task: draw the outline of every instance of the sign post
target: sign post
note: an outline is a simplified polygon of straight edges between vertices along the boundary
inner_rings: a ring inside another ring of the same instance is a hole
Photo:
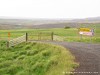
[[[92,36],[94,35],[94,29],[86,28],[79,28],[79,34],[81,35],[80,39],[81,37],[81,41],[82,39],[82,35],[86,35],[91,37],[90,39],[92,42]]]
[[[82,34],[80,36],[82,41]]]
[[[8,42],[10,39],[11,33],[9,31],[8,34]]]

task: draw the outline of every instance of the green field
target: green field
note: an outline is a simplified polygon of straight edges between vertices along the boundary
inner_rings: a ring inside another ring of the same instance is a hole
[[[20,36],[25,34],[26,32],[30,35],[32,35],[28,37],[33,38],[35,38],[32,40],[36,40],[37,39],[38,41],[38,35],[41,35],[38,33],[44,33],[42,34],[46,33],[46,35],[46,36],[42,35],[42,38],[50,38],[50,36],[47,36],[49,32],[50,33],[53,32],[55,36],[58,36],[53,38],[56,39],[58,39],[58,41],[62,41],[63,38],[63,41],[72,42],[83,42],[92,43],[90,42],[95,43],[100,43],[100,25],[96,25],[94,28],[95,32],[93,37],[87,36],[83,36],[82,39],[82,41],[78,32],[78,29],[76,28],[67,28],[69,29],[59,28],[45,29],[23,29],[9,30],[0,30],[0,39],[3,40],[3,39],[6,40],[4,39],[8,40],[8,32],[12,33],[11,34],[10,40],[11,39],[12,39]],[[61,40],[58,38],[59,36],[61,39]]]
[[[66,29],[62,28],[42,29],[23,29],[5,30],[0,30],[0,75],[63,75],[63,72],[69,72],[74,71],[75,67],[79,66],[78,65],[78,64],[74,62],[75,58],[70,52],[63,47],[61,46],[48,44],[42,43],[35,43],[25,42],[17,45],[13,47],[8,48],[6,47],[6,43],[8,39],[10,40],[21,36],[26,34],[27,32],[28,34],[28,40],[51,40],[51,34],[53,31],[54,37],[53,35],[54,41],[60,41],[73,42],[77,42],[94,43],[100,43],[100,25],[96,25],[94,28],[95,32],[94,36],[92,38],[88,36],[83,36],[81,41],[80,36],[77,28],[70,28]],[[12,33],[11,34],[10,38],[8,38],[8,32]]]
[[[29,43],[31,42],[27,43],[22,43],[14,47],[6,48],[5,45],[5,41],[1,41],[0,44],[1,44],[0,47],[0,75],[64,75],[63,72],[69,72],[74,71],[74,68],[78,66],[78,64],[74,62],[75,58],[69,51],[70,50],[66,50],[64,47],[55,45],[48,44],[42,43]]]

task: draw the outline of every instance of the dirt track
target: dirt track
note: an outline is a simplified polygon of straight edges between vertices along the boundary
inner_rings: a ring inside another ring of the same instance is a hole
[[[93,44],[79,43],[78,42],[76,43],[60,42],[47,42],[50,43],[61,45],[70,50],[70,51],[76,58],[76,60],[75,61],[80,63],[80,66],[77,68],[76,68],[75,72],[77,73],[73,75],[100,75],[100,44]]]

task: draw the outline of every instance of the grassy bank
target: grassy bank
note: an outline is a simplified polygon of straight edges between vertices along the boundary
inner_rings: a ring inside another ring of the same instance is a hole
[[[3,41],[1,42],[0,43],[3,46],[1,47],[0,48],[0,75],[64,75],[63,72],[68,72],[73,71],[76,66],[77,66],[79,65],[74,62],[75,57],[67,50],[64,47],[60,46],[54,45],[42,43],[23,43],[11,48],[7,49],[6,48],[4,43],[6,42]]]

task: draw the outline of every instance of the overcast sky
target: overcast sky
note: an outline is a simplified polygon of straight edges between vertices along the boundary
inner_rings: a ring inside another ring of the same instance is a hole
[[[100,0],[0,0],[0,17],[10,17],[14,18],[12,17],[19,18],[52,18],[50,19],[55,18],[80,18],[95,17],[100,16]]]

